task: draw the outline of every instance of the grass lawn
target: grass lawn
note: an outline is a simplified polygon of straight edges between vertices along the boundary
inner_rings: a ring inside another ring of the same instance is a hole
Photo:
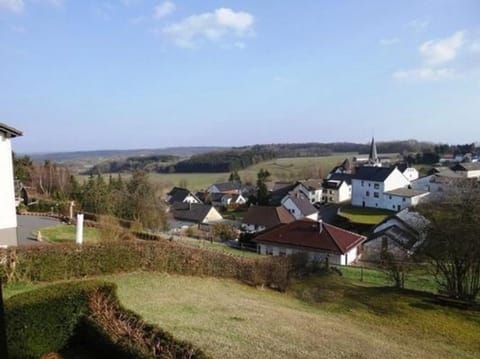
[[[192,238],[186,237],[175,237],[175,241],[194,247],[198,248],[202,248],[210,250],[217,251],[238,256],[254,258],[262,257],[260,255],[254,252],[246,251],[241,250],[230,247],[225,244],[216,242],[210,242],[206,240]]]
[[[40,230],[41,234],[43,240],[50,242],[57,243],[70,243],[75,242],[76,234],[76,227],[72,225],[62,224],[59,225],[43,228]],[[97,229],[94,228],[84,227],[83,234],[84,238],[84,242],[88,242],[92,243],[100,241],[100,235]],[[38,232],[33,235],[37,236]]]
[[[125,307],[139,313],[146,321],[157,324],[171,333],[177,338],[192,342],[214,358],[478,358],[480,354],[480,313],[446,308],[429,303],[425,295],[417,292],[397,291],[390,288],[359,286],[344,277],[336,275],[314,277],[294,282],[285,294],[266,289],[250,287],[231,280],[203,277],[191,277],[158,273],[132,273],[101,277],[117,284],[120,300]],[[16,287],[5,288],[6,297],[22,290],[30,290],[32,286]]]
[[[382,209],[365,208],[349,206],[340,208],[338,215],[347,219],[353,223],[373,225],[377,224],[387,217],[393,214],[394,212]]]

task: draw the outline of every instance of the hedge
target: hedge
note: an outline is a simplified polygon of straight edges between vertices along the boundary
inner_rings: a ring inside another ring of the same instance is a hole
[[[168,333],[155,326],[144,323],[138,315],[123,308],[116,297],[116,285],[97,281],[82,281],[54,285],[11,297],[5,301],[5,314],[9,354],[12,359],[32,359],[51,352],[60,352],[72,346],[79,345],[94,351],[97,356],[131,359],[170,358],[207,358],[203,352],[186,342],[176,340]]]
[[[288,283],[289,270],[288,259],[284,257],[271,257],[258,259],[237,257],[230,254],[211,251],[206,249],[194,248],[165,240],[161,241],[122,241],[93,244],[85,244],[81,247],[68,244],[31,247],[8,248],[0,251],[0,260],[4,265],[0,267],[0,273],[6,282],[22,281],[39,282],[47,282],[92,276],[137,271],[156,271],[188,275],[211,276],[236,279],[251,285],[262,285],[285,291]]]

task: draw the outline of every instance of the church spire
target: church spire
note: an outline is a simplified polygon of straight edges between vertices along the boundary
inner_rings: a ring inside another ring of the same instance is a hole
[[[374,165],[379,164],[379,160],[377,152],[377,150],[374,138],[373,136],[372,138],[371,144],[370,148],[369,157],[368,163]]]

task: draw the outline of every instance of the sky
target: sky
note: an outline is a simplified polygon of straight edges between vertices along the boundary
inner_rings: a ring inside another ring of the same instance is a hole
[[[472,143],[480,140],[480,0],[363,0],[298,0],[294,1],[262,0],[229,1],[200,0],[176,1],[132,0],[0,0],[0,121],[23,131],[25,136],[14,140],[14,150],[21,153],[111,149],[158,148],[176,146],[232,146],[262,143],[354,141],[366,144],[374,134],[377,141],[412,139],[453,143]]]

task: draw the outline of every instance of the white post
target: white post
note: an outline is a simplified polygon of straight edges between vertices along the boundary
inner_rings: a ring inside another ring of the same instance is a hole
[[[79,213],[77,215],[76,234],[76,244],[81,245],[83,242],[83,229],[84,215]]]

